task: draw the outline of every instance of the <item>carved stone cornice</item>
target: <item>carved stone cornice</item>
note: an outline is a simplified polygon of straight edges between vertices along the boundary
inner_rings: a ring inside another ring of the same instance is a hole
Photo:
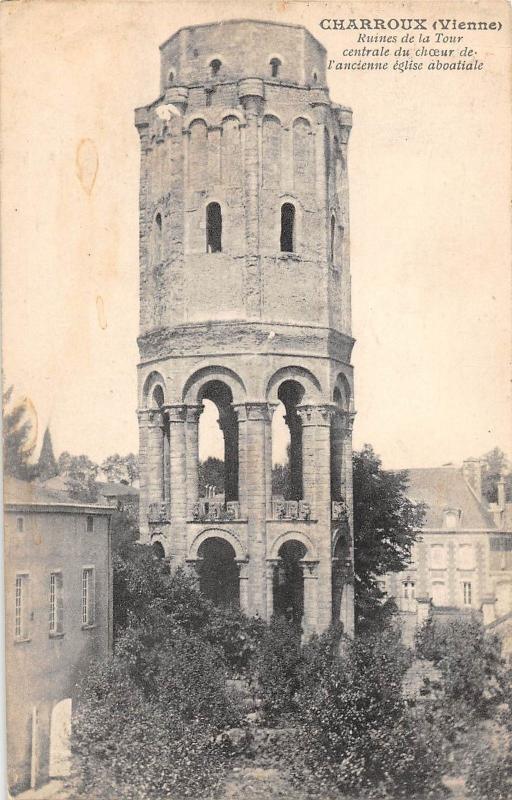
[[[174,424],[178,423],[182,423],[186,422],[187,418],[187,406],[183,404],[169,404],[162,407],[163,412],[169,422]]]
[[[332,418],[336,412],[336,406],[329,404],[320,404],[316,405],[310,404],[306,404],[295,407],[301,420],[303,427],[312,426],[330,426]]]
[[[190,405],[186,406],[186,419],[187,423],[197,424],[202,413],[204,409],[204,405],[200,404],[198,405]]]
[[[259,421],[270,422],[276,406],[267,402],[254,401],[235,405],[233,408],[238,418],[238,422]]]

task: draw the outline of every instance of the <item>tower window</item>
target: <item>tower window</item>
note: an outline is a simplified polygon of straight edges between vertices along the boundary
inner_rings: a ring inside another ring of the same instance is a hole
[[[168,84],[169,86],[173,84],[174,80],[174,72],[171,70],[168,74]]]
[[[284,203],[281,208],[281,227],[280,246],[281,252],[294,252],[294,235],[295,213],[295,207],[290,203]]]
[[[336,224],[334,215],[331,215],[330,239],[330,258],[331,264],[334,264],[334,259],[335,237],[335,230]]]
[[[155,217],[154,224],[154,230],[153,234],[154,240],[154,262],[157,263],[160,261],[161,257],[162,233],[162,218],[160,213],[157,213]]]
[[[222,248],[222,212],[219,203],[213,202],[206,207],[206,223],[207,241],[206,252],[209,253],[221,252]]]
[[[271,72],[271,77],[273,78],[277,78],[279,74],[279,70],[281,65],[281,61],[277,58],[273,58],[270,60]]]
[[[316,83],[317,83],[318,79],[317,73],[315,71],[313,74],[313,82]]]
[[[215,77],[219,72],[222,65],[221,61],[218,59],[213,59],[210,63],[210,73],[211,77]]]

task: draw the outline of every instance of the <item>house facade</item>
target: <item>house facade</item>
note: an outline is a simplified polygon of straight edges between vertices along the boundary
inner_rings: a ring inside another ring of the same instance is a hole
[[[80,680],[92,660],[109,655],[112,644],[112,577],[109,522],[111,509],[96,505],[79,505],[60,494],[53,494],[39,486],[6,477],[4,483],[4,538],[6,617],[5,637],[7,698],[7,759],[9,788],[14,792],[44,783],[50,778],[64,776],[69,770],[69,734],[72,703]]]

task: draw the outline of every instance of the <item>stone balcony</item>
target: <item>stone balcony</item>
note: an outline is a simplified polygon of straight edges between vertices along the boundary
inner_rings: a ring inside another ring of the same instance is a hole
[[[307,521],[311,519],[311,504],[302,500],[298,501],[277,499],[272,499],[272,519],[277,520],[305,520]]]
[[[237,501],[217,502],[211,498],[205,499],[201,498],[200,502],[194,505],[192,520],[196,522],[210,522],[239,520],[241,518],[240,509],[240,503]]]
[[[165,524],[170,522],[170,503],[166,502],[158,502],[156,503],[150,503],[148,513],[148,522],[151,524]]]

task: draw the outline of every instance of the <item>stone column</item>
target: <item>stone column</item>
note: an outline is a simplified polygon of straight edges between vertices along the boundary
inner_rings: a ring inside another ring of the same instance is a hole
[[[266,619],[269,623],[274,613],[274,584],[275,572],[279,564],[279,559],[267,559],[266,586]]]
[[[187,535],[186,526],[187,504],[186,461],[186,449],[185,426],[187,415],[187,406],[179,404],[165,406],[165,411],[169,422],[170,438],[170,482],[172,495],[171,510],[171,536],[173,544],[173,556],[177,565],[184,563],[187,555]]]
[[[203,409],[203,405],[192,405],[186,407],[186,427],[185,431],[186,441],[186,465],[187,487],[187,516],[189,520],[193,518],[194,506],[198,503],[199,497],[199,449],[198,445],[199,441],[198,431],[199,419]]]
[[[318,579],[317,570],[318,562],[305,559],[300,562],[303,573],[304,603],[304,611],[302,624],[303,630],[303,640],[306,641],[314,633],[318,630]]]
[[[354,575],[352,562],[350,559],[345,565],[343,572],[343,587],[341,600],[340,619],[343,625],[344,633],[349,636],[353,636],[355,627],[354,594]]]
[[[137,412],[139,431],[139,465],[140,477],[139,500],[139,519],[140,541],[149,543],[148,509],[149,505],[149,463],[148,459],[149,453],[149,417],[151,412],[147,409],[142,409]]]
[[[219,426],[223,433],[225,449],[224,463],[225,479],[225,502],[229,501],[238,500],[239,447],[238,440],[238,425],[237,416],[232,406],[228,406],[219,410]]]
[[[334,407],[328,404],[320,405],[301,405],[296,408],[302,422],[303,474],[304,500],[310,503],[312,508],[311,518],[317,522],[314,531],[319,562],[317,571],[319,584],[318,599],[318,608],[316,622],[319,631],[326,630],[332,619],[332,565],[331,534],[331,494],[330,471],[330,425]]]
[[[239,586],[240,608],[241,611],[247,614],[249,613],[249,579],[248,560],[243,558],[235,559],[239,572]]]
[[[349,541],[348,562],[346,566],[350,579],[348,585],[345,585],[342,598],[342,610],[345,633],[350,636],[354,635],[354,590],[353,581],[354,557],[354,526],[353,503],[353,473],[352,450],[352,436],[355,413],[346,411],[343,415],[344,421],[343,429],[342,478],[342,490],[346,506],[349,529]]]
[[[164,498],[164,454],[163,431],[163,422],[161,410],[153,409],[148,412],[147,439],[148,488],[148,495],[149,503],[160,503]]]
[[[272,519],[272,420],[274,412],[278,404],[268,404],[269,416],[268,422],[265,427],[265,445],[266,463],[265,467],[266,483],[266,519]]]
[[[268,440],[266,428],[269,423],[269,411],[267,402],[255,402],[236,406],[239,422],[240,497],[243,516],[247,515],[248,522],[247,526],[248,548],[250,563],[249,588],[249,613],[265,618],[266,614],[265,592],[266,588],[265,574],[266,542],[266,515],[267,505],[266,490],[267,486],[266,473],[267,456],[266,447]]]
[[[332,500],[345,500],[345,486],[346,485],[344,447],[345,449],[345,437],[344,422],[343,418],[339,412],[335,412],[331,425],[331,474]]]
[[[245,186],[244,199],[246,224],[245,229],[246,256],[245,261],[245,294],[246,314],[249,319],[258,319],[261,315],[262,291],[260,258],[259,251],[259,129],[263,105],[264,88],[263,83],[260,79],[245,79],[239,83],[239,97],[245,113],[246,125],[244,131],[243,166],[245,173]]]

